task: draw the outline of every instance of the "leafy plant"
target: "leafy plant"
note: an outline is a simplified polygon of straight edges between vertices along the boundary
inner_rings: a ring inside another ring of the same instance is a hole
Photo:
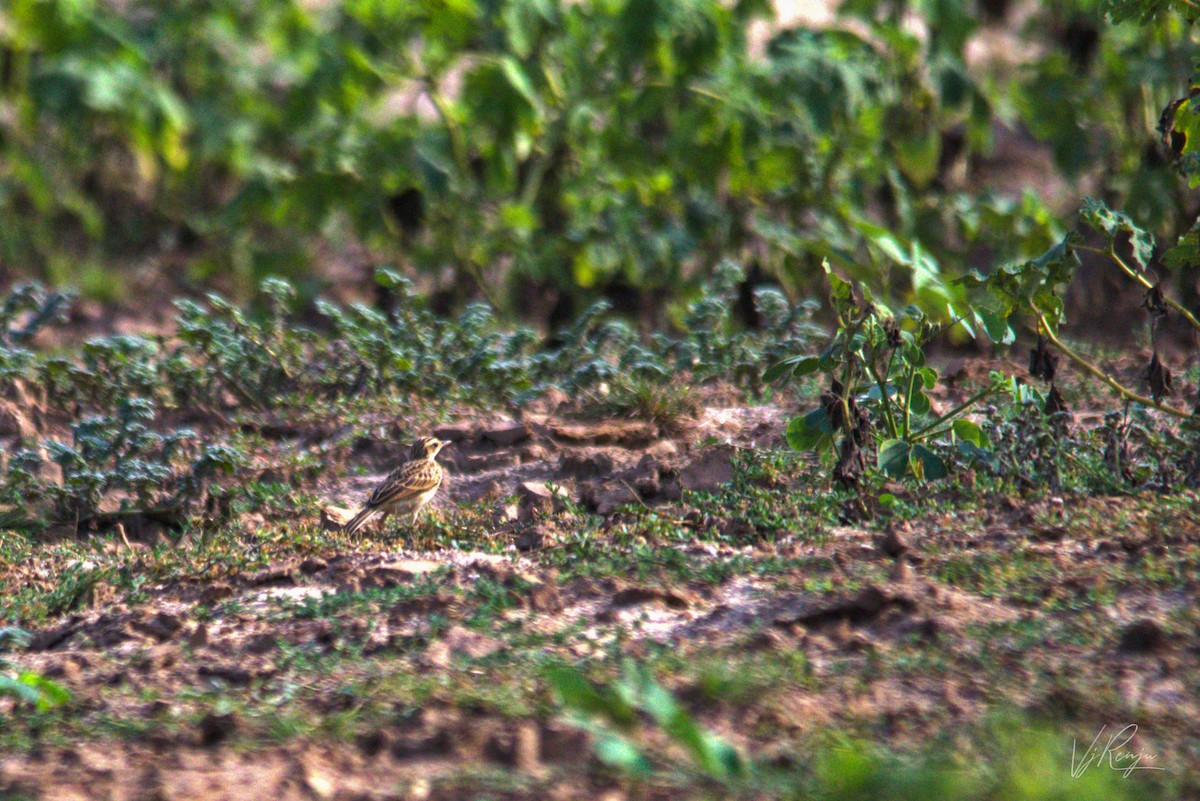
[[[519,0],[497,12],[488,4],[454,3],[423,9],[361,1],[317,7],[295,0],[189,3],[148,0],[131,7],[63,0],[17,0],[0,38],[7,65],[0,95],[14,112],[3,123],[0,156],[7,165],[0,209],[14,224],[0,232],[0,260],[45,279],[94,274],[126,252],[174,251],[187,259],[189,278],[223,281],[245,296],[268,274],[306,275],[316,242],[362,244],[383,261],[402,260],[458,301],[481,295],[501,311],[521,310],[530,286],[551,295],[568,320],[601,295],[630,290],[643,308],[652,296],[685,300],[727,256],[750,261],[800,295],[825,256],[881,293],[929,293],[928,267],[972,244],[987,244],[999,260],[1024,257],[1055,227],[1032,199],[1015,204],[945,181],[946,163],[985,150],[995,100],[966,66],[965,46],[978,23],[949,3],[920,3],[933,35],[920,38],[902,24],[904,3],[855,2],[838,11],[845,23],[828,30],[779,26],[760,54],[753,50],[752,27],[774,15],[767,3],[696,0],[683,5],[630,0],[584,4]]]
[[[561,667],[551,672],[549,679],[560,703],[573,722],[587,730],[596,738],[595,747],[597,755],[603,762],[643,776],[653,771],[652,761],[632,737],[638,732],[639,714],[647,715],[672,742],[686,752],[697,770],[708,776],[724,781],[741,781],[749,778],[749,766],[736,749],[723,739],[703,729],[669,692],[656,682],[645,668],[627,659],[623,666],[621,678],[611,687],[597,687],[573,668]]]
[[[792,356],[767,369],[763,380],[772,381],[822,373],[828,386],[816,408],[788,424],[787,442],[798,450],[831,449],[836,453],[835,479],[844,484],[858,483],[872,455],[879,470],[892,477],[911,475],[921,479],[938,479],[948,474],[945,460],[935,452],[934,443],[942,440],[981,449],[985,444],[982,429],[964,416],[976,404],[997,393],[1021,391],[1015,383],[993,373],[987,386],[945,413],[935,412],[928,394],[938,383],[938,371],[926,363],[925,348],[936,335],[955,325],[967,325],[964,315],[942,324],[933,323],[920,308],[912,304],[897,314],[872,296],[867,287],[844,280],[826,265],[837,329],[828,347],[820,355]],[[1013,338],[1007,325],[984,310],[970,309],[972,321],[1001,341]]]
[[[71,697],[70,692],[56,682],[38,673],[30,671],[9,672],[5,659],[0,656],[0,697],[9,697],[15,699],[18,703],[27,705],[43,712],[69,702]],[[12,645],[20,647],[27,645],[31,636],[23,630],[12,626],[2,626],[0,630],[0,653]]]
[[[120,400],[113,415],[87,417],[73,425],[71,443],[51,439],[43,443],[49,458],[61,469],[61,483],[42,478],[43,456],[34,450],[18,451],[9,461],[6,479],[0,490],[3,500],[24,506],[43,498],[50,502],[54,518],[79,526],[102,515],[119,516],[134,514],[177,514],[190,504],[203,500],[209,484],[217,474],[233,472],[244,459],[235,449],[219,444],[201,444],[194,433],[184,428],[163,436],[149,429],[156,413],[152,403],[143,399]]]

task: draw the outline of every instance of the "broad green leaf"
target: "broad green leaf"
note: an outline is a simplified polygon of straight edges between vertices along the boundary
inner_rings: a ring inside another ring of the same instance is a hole
[[[1103,202],[1091,197],[1086,197],[1080,215],[1090,224],[1107,235],[1111,240],[1121,233],[1129,234],[1133,257],[1142,270],[1148,268],[1154,256],[1155,239],[1153,235],[1136,225],[1128,214],[1110,209]]]
[[[1015,334],[1008,322],[1009,314],[1004,312],[995,312],[985,308],[976,309],[975,317],[977,321],[986,333],[991,341],[998,344],[1007,345],[1012,344],[1015,340]]]
[[[34,706],[41,712],[64,704],[70,701],[71,695],[69,691],[56,682],[39,674],[31,672],[23,672],[15,677],[0,675],[0,695],[9,695]]]
[[[814,449],[830,440],[832,435],[832,427],[830,418],[823,408],[818,408],[800,417],[795,418],[789,423],[786,433],[786,439],[792,448],[799,451],[805,451]]]
[[[957,419],[952,424],[952,430],[957,438],[983,448],[986,444],[986,438],[982,429],[979,425],[972,421],[964,419]]]
[[[1200,87],[1192,86],[1188,95],[1172,101],[1163,111],[1158,124],[1158,129],[1164,148],[1188,177],[1190,186],[1194,188],[1200,184],[1200,172],[1188,169],[1188,161],[1200,153]]]
[[[812,373],[819,369],[821,362],[821,358],[817,356],[796,356],[781,361],[767,368],[763,375],[763,381],[767,384],[783,378],[801,377]]]
[[[645,754],[633,744],[623,737],[611,732],[601,732],[596,734],[595,752],[598,758],[604,763],[620,768],[633,774],[640,775],[648,773],[652,770],[652,766]]]
[[[610,693],[603,693],[576,670],[567,666],[551,670],[548,676],[549,683],[558,695],[562,705],[574,711],[610,720],[620,726],[630,726],[635,719],[633,710],[618,697]]]
[[[917,477],[928,481],[940,480],[948,474],[946,466],[942,460],[927,447],[919,443],[913,445],[909,457],[910,468]]]
[[[908,469],[911,446],[907,441],[900,439],[889,439],[880,444],[877,456],[877,465],[884,473],[893,478],[900,478],[904,476]]]
[[[1177,244],[1167,251],[1162,258],[1163,264],[1174,270],[1191,269],[1200,264],[1200,222],[1198,222],[1178,240]]]
[[[909,405],[910,409],[913,414],[922,415],[928,414],[931,408],[931,403],[927,395],[920,388],[920,384],[915,384],[909,400]]]

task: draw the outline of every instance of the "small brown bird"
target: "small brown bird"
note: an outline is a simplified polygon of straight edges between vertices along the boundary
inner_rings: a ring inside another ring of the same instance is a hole
[[[425,437],[417,440],[412,446],[409,460],[391,473],[386,478],[374,491],[361,511],[344,526],[344,533],[353,534],[377,514],[382,514],[384,523],[390,513],[406,515],[411,514],[413,524],[422,509],[437,493],[443,478],[443,469],[434,457],[451,442]]]

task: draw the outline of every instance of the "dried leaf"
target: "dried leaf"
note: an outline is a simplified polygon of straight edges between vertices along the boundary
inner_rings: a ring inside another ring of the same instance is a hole
[[[1149,385],[1152,398],[1157,402],[1172,392],[1173,377],[1171,371],[1159,359],[1158,354],[1154,353],[1151,361],[1147,367],[1145,374],[1145,378]]]
[[[1044,338],[1039,335],[1036,347],[1030,351],[1029,371],[1032,376],[1053,383],[1059,356],[1048,349]]]

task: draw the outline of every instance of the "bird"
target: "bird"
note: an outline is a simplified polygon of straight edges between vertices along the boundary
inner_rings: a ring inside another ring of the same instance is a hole
[[[382,514],[385,523],[388,515],[394,513],[412,516],[412,524],[416,521],[418,513],[436,494],[443,480],[444,470],[435,458],[442,449],[452,443],[432,437],[421,437],[413,443],[408,460],[388,475],[375,489],[363,507],[344,527],[345,534],[353,534],[378,514]]]

